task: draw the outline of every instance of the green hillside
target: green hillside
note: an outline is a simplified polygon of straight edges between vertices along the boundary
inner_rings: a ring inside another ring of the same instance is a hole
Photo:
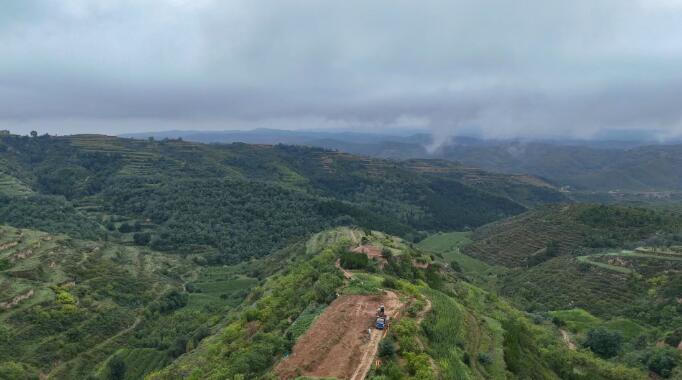
[[[660,212],[639,208],[582,204],[567,204],[540,207],[514,217],[495,222],[477,229],[473,235],[473,242],[462,249],[464,253],[493,264],[500,264],[510,267],[528,267],[536,265],[557,256],[578,253],[583,249],[615,248],[634,244],[655,236],[666,236],[673,241],[678,238],[677,234],[682,230],[682,218],[672,213]]]
[[[388,247],[393,251],[388,261],[424,255],[400,240],[386,239],[386,235],[345,229],[330,231],[313,237],[314,241],[331,241],[330,245],[309,244],[297,248],[289,267],[283,269],[282,274],[266,281],[252,302],[229,316],[225,327],[217,334],[204,340],[196,350],[182,357],[167,368],[152,375],[149,379],[167,379],[273,378],[272,370],[290,351],[296,339],[286,332],[310,312],[310,305],[335,300],[334,289],[341,294],[372,294],[385,288],[397,292],[408,302],[407,313],[384,339],[386,346],[397,347],[380,349],[381,366],[371,368],[368,379],[401,379],[405,378],[436,379],[501,379],[516,378],[553,379],[567,378],[580,379],[646,379],[643,372],[603,361],[586,352],[573,352],[568,349],[549,320],[532,322],[526,315],[492,294],[459,280],[454,272],[438,268],[437,264],[428,269],[413,268],[398,277],[393,264],[379,271],[371,265],[353,271],[354,276],[362,276],[366,269],[373,273],[364,280],[363,290],[357,289],[353,279],[344,282],[340,271],[334,267],[334,261],[352,242],[362,240],[363,244]],[[426,310],[426,317],[419,316]]]
[[[423,236],[423,231],[475,227],[503,217],[523,212],[527,205],[564,200],[563,196],[545,182],[527,177],[495,175],[463,168],[452,163],[424,161],[405,163],[360,157],[316,148],[236,144],[224,145],[206,145],[175,140],[143,141],[95,135],[26,137],[9,135],[0,138],[0,156],[12,177],[3,174],[0,196],[0,221],[14,225],[86,238],[109,238],[124,242],[144,243],[157,250],[190,253],[202,251],[209,262],[235,263],[247,257],[263,256],[311,233],[334,226],[355,224],[399,235],[412,240]]]
[[[510,300],[514,305],[535,315],[551,316],[557,326],[567,328],[578,343],[588,341],[588,334],[601,328],[619,335],[623,342],[616,360],[626,363],[644,363],[652,352],[660,349],[671,354],[680,342],[679,327],[682,323],[682,307],[679,302],[679,295],[682,290],[682,231],[677,214],[616,206],[572,205],[544,207],[479,228],[471,236],[472,242],[456,249],[472,257],[497,266],[471,266],[461,265],[463,272],[475,277],[476,282]],[[444,257],[453,253],[441,253]]]
[[[643,379],[650,375],[679,377],[680,305],[682,261],[682,225],[679,213],[626,207],[559,203],[567,199],[540,178],[494,174],[444,161],[415,160],[402,162],[373,159],[313,148],[276,145],[203,145],[176,140],[140,141],[93,135],[62,137],[4,136],[0,140],[0,379],[259,379],[321,377],[385,379]],[[392,319],[387,329],[373,329],[377,305],[386,302]]]

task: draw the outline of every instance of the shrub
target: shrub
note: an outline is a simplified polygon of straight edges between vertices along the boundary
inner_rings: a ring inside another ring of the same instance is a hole
[[[140,232],[133,234],[133,239],[135,244],[140,245],[147,245],[149,244],[151,239],[151,235],[148,233],[138,233]]]
[[[406,364],[406,368],[410,374],[414,376],[419,379],[429,379],[433,378],[431,373],[431,369],[428,355],[422,353],[418,354],[410,352],[405,355]]]
[[[677,347],[682,341],[682,328],[678,328],[678,329],[669,334],[665,337],[665,343],[673,347]]]
[[[664,348],[655,350],[652,355],[648,358],[647,363],[647,367],[652,371],[664,377],[669,377],[673,369],[676,365],[678,354],[675,349],[668,348]]]
[[[462,269],[459,263],[455,260],[453,260],[452,262],[451,260],[450,266],[454,271],[458,272],[462,272]]]
[[[487,365],[492,363],[492,357],[489,353],[485,352],[480,352],[482,353],[478,353],[477,358],[478,362],[482,364],[483,365]]]
[[[348,269],[363,269],[367,267],[369,262],[368,257],[364,254],[360,254],[353,252],[345,251],[345,250],[341,252],[340,259],[340,263],[343,268]]]
[[[610,358],[617,355],[621,348],[623,339],[622,335],[618,332],[609,330],[602,327],[594,328],[588,331],[586,340],[584,346],[588,348],[599,356],[606,358]]]
[[[468,352],[464,352],[462,356],[462,362],[468,366],[470,366],[471,362],[470,356]]]
[[[558,327],[562,327],[566,325],[566,323],[564,320],[557,316],[554,316],[552,319],[552,323]]]
[[[113,380],[124,380],[126,371],[126,366],[122,359],[117,356],[113,356],[109,361],[107,366],[108,370],[108,379]]]
[[[394,278],[390,277],[385,277],[382,282],[382,287],[396,289],[398,285]]]
[[[125,223],[121,224],[118,228],[118,231],[122,233],[127,233],[132,232],[133,228],[127,223],[123,222]]]
[[[385,358],[390,358],[394,356],[396,352],[396,347],[395,343],[392,339],[388,338],[384,338],[379,344],[379,348],[378,353],[380,357]]]

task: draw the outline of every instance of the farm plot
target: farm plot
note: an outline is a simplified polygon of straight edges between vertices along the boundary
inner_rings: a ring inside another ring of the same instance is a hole
[[[386,292],[381,295],[372,296],[364,295],[345,295],[335,300],[317,319],[309,330],[297,342],[291,355],[277,365],[275,371],[280,379],[293,379],[301,376],[320,377],[329,377],[343,379],[362,379],[370,367],[383,332],[372,328],[372,333],[368,335],[368,331],[373,325],[377,305],[384,304],[389,315],[395,317],[404,306],[395,293]]]
[[[610,270],[622,273],[634,273],[638,274],[649,275],[666,270],[679,270],[682,265],[682,255],[652,250],[645,250],[641,248],[634,251],[626,250],[577,257],[577,261]]]
[[[188,306],[195,308],[214,307],[217,305],[236,306],[247,295],[249,290],[258,283],[257,279],[241,275],[234,275],[232,269],[228,267],[212,267],[203,270],[196,282],[189,283],[185,286],[190,293]]]

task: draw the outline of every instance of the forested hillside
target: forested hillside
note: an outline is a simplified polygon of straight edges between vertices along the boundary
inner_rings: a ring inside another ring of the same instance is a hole
[[[382,161],[314,148],[277,145],[205,145],[174,140],[142,141],[90,135],[63,137],[0,137],[0,379],[292,379],[300,376],[402,380],[407,379],[644,379],[649,372],[664,377],[679,376],[680,306],[682,223],[679,213],[625,207],[573,204],[546,182],[535,177],[494,174],[441,160]],[[392,319],[388,329],[373,328],[378,304],[385,304]]]
[[[366,133],[314,132],[271,130],[198,132],[188,131],[173,131],[154,133],[130,134],[130,137],[145,138],[149,136],[172,137],[182,137],[189,141],[206,142],[285,143],[321,147],[349,153],[383,158],[402,159],[444,159],[493,172],[512,174],[527,174],[545,178],[558,186],[568,186],[580,195],[593,192],[606,193],[610,191],[629,193],[642,193],[659,192],[658,196],[668,196],[667,192],[680,192],[682,188],[682,147],[677,140],[669,145],[657,144],[653,138],[642,141],[579,140],[557,141],[492,140],[467,137],[452,137],[439,146],[428,149],[433,143],[433,137],[427,133],[420,133],[409,136],[397,136]]]
[[[527,206],[564,200],[563,196],[548,184],[530,177],[493,175],[479,170],[466,169],[451,163],[426,161],[403,163],[358,157],[315,148],[235,144],[227,145],[205,145],[174,140],[142,141],[92,135],[63,137],[10,135],[0,138],[0,156],[3,180],[0,184],[0,221],[17,226],[71,234],[78,237],[101,239],[107,237],[149,246],[158,250],[180,252],[205,252],[204,258],[210,262],[236,262],[244,258],[264,255],[310,233],[333,226],[356,224],[416,239],[426,231],[475,227],[503,217],[523,212]]]
[[[658,375],[670,376],[680,358],[675,349],[682,343],[682,305],[679,298],[682,291],[682,221],[677,213],[626,207],[582,204],[547,206],[481,227],[463,238],[450,234],[436,235],[420,244],[452,259],[452,266],[462,272],[470,280],[511,300],[514,305],[533,314],[550,316],[555,324],[565,331],[566,338],[612,360],[636,366],[646,366]],[[596,335],[603,342],[609,340],[609,350],[602,351],[591,341]],[[655,358],[666,357],[665,368]]]

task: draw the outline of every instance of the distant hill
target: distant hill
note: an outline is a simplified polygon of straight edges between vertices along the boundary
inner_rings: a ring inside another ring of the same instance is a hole
[[[454,137],[435,150],[426,149],[431,143],[431,136],[426,133],[394,136],[385,134],[346,132],[313,132],[258,129],[250,131],[191,132],[183,131],[131,134],[125,136],[136,138],[176,138],[207,143],[222,143],[237,142],[274,144],[281,143],[321,147],[356,154],[395,159],[441,158],[490,171],[511,174],[527,174],[544,178],[559,186],[578,193],[580,197],[585,192],[613,192],[617,198],[620,192],[630,193],[639,192],[642,199],[676,196],[665,192],[682,192],[682,145],[657,145],[653,141],[581,140],[555,141],[488,140],[465,137]],[[591,199],[600,199],[593,195]]]
[[[158,250],[186,252],[206,251],[204,257],[213,262],[236,262],[248,257],[265,255],[295,239],[331,226],[354,224],[398,234],[409,239],[416,239],[426,230],[470,228],[525,211],[527,207],[543,203],[565,201],[565,197],[548,183],[532,177],[492,174],[445,161],[395,161],[375,159],[316,148],[280,145],[204,144],[175,140],[147,141],[92,135],[64,137],[35,137],[5,136],[0,139],[0,159],[5,162],[0,190],[0,221],[17,226],[92,238],[119,234],[129,241],[135,238]]]

